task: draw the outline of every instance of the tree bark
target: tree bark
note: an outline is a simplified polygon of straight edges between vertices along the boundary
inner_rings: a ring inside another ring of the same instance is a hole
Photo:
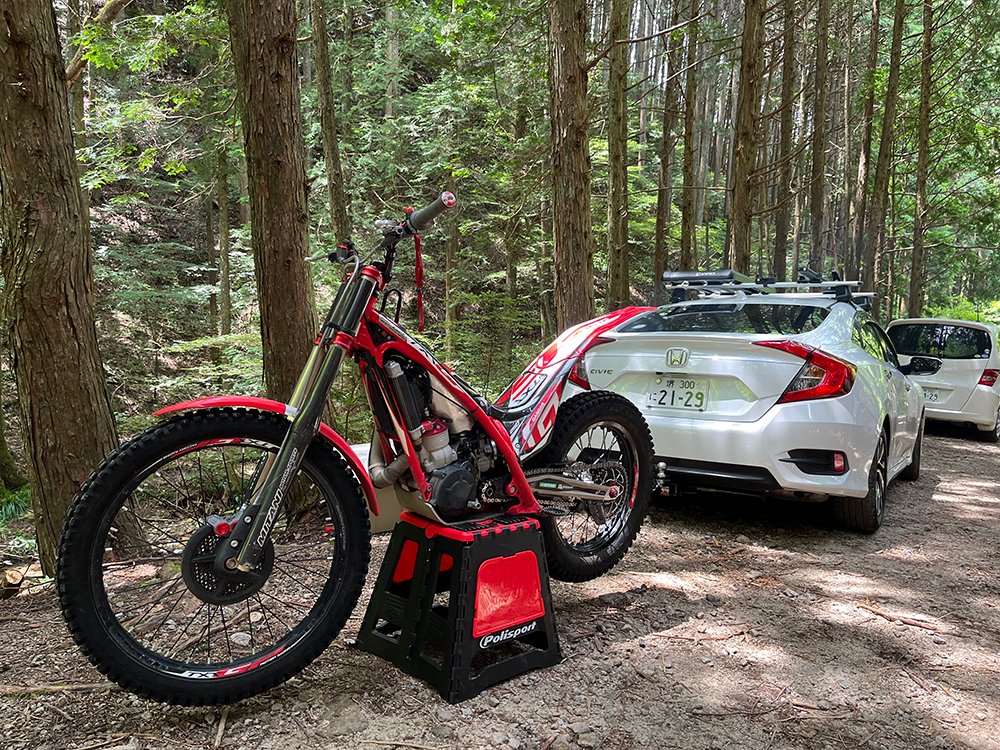
[[[609,79],[609,92],[610,106],[608,128],[609,175],[608,221],[608,288],[604,311],[612,311],[627,305],[629,301],[628,197],[628,179],[627,168],[628,118],[627,101],[628,75],[627,44],[616,44],[610,52]],[[627,39],[629,29],[631,0],[611,0],[610,37],[612,42]]]
[[[118,442],[99,353],[93,309],[93,288],[89,226],[82,203],[65,76],[53,8],[48,0],[20,0],[4,3],[0,26],[0,113],[0,224],[4,238],[0,258],[5,284],[7,318],[24,433],[25,450],[41,563],[46,575],[54,574],[55,553],[64,515],[79,485]]]
[[[560,331],[594,316],[593,243],[591,220],[591,192],[589,136],[589,106],[587,96],[587,69],[585,65],[586,18],[587,6],[585,0],[553,0],[549,5],[549,76],[552,137],[553,211],[557,219],[554,223],[554,267],[557,326]]]
[[[793,104],[795,71],[795,62],[794,58],[796,9],[795,0],[783,0],[784,28],[782,46],[782,75],[780,100],[778,161],[779,167],[775,219],[774,274],[779,281],[787,281],[787,259],[791,193],[790,189],[792,166],[791,151],[793,116],[794,112]]]
[[[687,271],[698,271],[695,253],[696,212],[695,193],[695,114],[697,99],[697,79],[696,74],[698,22],[693,20],[688,27],[687,67],[685,93],[683,162],[682,169],[683,178],[681,213],[681,254],[680,261],[681,269]],[[699,11],[698,0],[690,0],[689,19],[695,19]]]
[[[830,0],[819,0],[817,13],[816,32],[817,44],[814,95],[812,151],[812,171],[810,197],[810,216],[811,238],[809,267],[814,271],[823,272],[824,256],[822,245],[824,210],[824,199],[826,184],[826,132],[828,72],[828,40],[830,13]]]
[[[315,315],[312,305],[311,282],[304,260],[308,241],[308,216],[306,199],[300,95],[296,46],[297,22],[293,0],[275,0],[263,4],[250,0],[226,0],[247,162],[251,220],[251,245],[253,250],[260,311],[266,391],[270,398],[287,400],[308,354],[315,329]]]
[[[930,104],[933,43],[933,7],[932,0],[923,0],[923,18],[921,72],[918,129],[916,189],[916,199],[908,308],[907,312],[909,317],[916,318],[922,315],[924,289],[925,240],[927,229],[927,185],[930,144]]]
[[[733,154],[732,212],[731,223],[732,245],[732,266],[735,271],[746,274],[751,272],[752,193],[751,174],[757,152],[756,120],[759,115],[760,83],[762,64],[762,46],[764,30],[764,0],[746,0],[739,85]]]
[[[328,35],[325,0],[311,0],[313,31],[313,46],[319,103],[324,156],[327,178],[327,194],[334,233],[338,241],[348,240],[351,236],[351,226],[348,213],[347,192],[344,187],[344,178],[340,153],[337,116],[332,85],[332,72],[329,58]]]
[[[866,221],[864,266],[862,270],[863,288],[873,291],[876,277],[876,264],[879,236],[884,228],[888,198],[888,192],[898,96],[902,36],[907,10],[905,0],[895,0],[894,17],[888,79],[884,107],[884,116],[872,195],[872,210]],[[873,312],[877,312],[878,298],[873,303]]]

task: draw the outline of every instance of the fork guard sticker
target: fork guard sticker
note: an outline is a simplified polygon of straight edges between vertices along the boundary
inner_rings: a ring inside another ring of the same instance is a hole
[[[531,622],[517,627],[504,629],[504,630],[484,636],[479,640],[479,649],[486,649],[497,645],[504,642],[518,638],[528,633],[534,632],[538,626],[538,619]]]

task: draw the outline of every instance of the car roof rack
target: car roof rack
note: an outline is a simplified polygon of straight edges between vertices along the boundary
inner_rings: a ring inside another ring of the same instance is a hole
[[[808,269],[800,269],[797,281],[779,283],[775,277],[753,279],[730,268],[716,271],[667,271],[662,274],[662,281],[671,291],[670,304],[686,301],[688,289],[695,289],[700,297],[711,297],[736,294],[768,294],[781,293],[787,290],[800,296],[811,296],[827,298],[833,296],[836,301],[850,303],[862,309],[869,310],[875,293],[859,292],[861,281],[841,280],[834,270],[831,280],[823,280],[820,274]],[[811,292],[794,292],[803,288],[819,291]]]

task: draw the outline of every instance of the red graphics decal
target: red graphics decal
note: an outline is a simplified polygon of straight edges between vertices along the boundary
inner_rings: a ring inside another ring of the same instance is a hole
[[[536,447],[548,434],[554,424],[562,389],[562,382],[553,386],[543,398],[530,417],[521,432],[522,443],[525,451],[529,451]]]
[[[278,656],[284,650],[284,646],[275,651],[249,664],[222,670],[212,675],[215,678],[232,676],[246,672],[265,664]]]

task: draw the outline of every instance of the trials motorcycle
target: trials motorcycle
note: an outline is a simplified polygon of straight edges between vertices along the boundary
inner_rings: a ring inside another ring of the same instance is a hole
[[[240,396],[220,396],[177,404],[155,412],[168,418],[113,450],[81,487],[65,521],[59,550],[57,579],[61,607],[75,641],[100,671],[129,691],[166,703],[204,705],[232,702],[266,690],[292,677],[316,658],[344,626],[362,593],[370,558],[369,512],[378,514],[376,488],[394,488],[402,507],[443,525],[506,514],[535,516],[540,522],[551,576],[566,581],[585,581],[605,573],[621,559],[634,540],[647,511],[651,487],[652,442],[639,409],[617,393],[590,391],[581,355],[633,311],[609,314],[564,332],[491,404],[398,324],[400,293],[390,289],[398,243],[415,238],[419,272],[419,233],[456,200],[447,192],[423,210],[408,210],[403,221],[381,221],[382,239],[366,264],[349,242],[315,258],[343,264],[348,270],[288,403]],[[357,361],[375,426],[367,467],[322,417],[333,381],[346,356]],[[386,301],[396,294],[395,320],[386,314]]]

